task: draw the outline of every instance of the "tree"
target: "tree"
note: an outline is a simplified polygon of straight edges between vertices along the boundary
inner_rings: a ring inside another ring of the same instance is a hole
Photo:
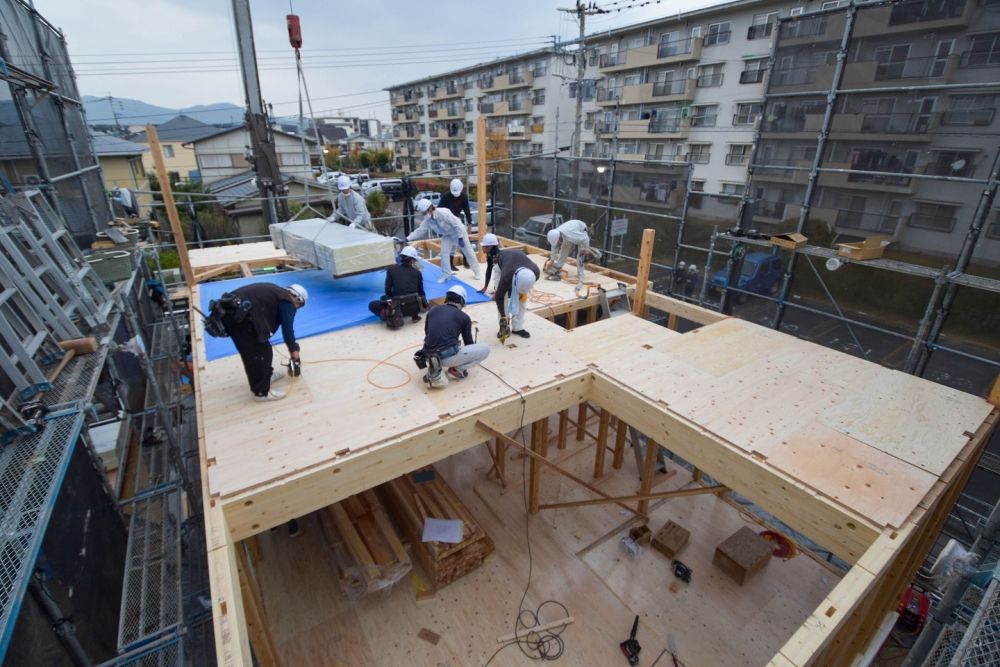
[[[327,144],[324,148],[324,158],[325,164],[328,169],[338,170],[341,162],[341,152],[338,146]]]
[[[375,154],[375,163],[379,170],[384,172],[389,170],[389,167],[392,163],[393,156],[391,150],[387,148],[379,150]]]
[[[354,166],[358,165],[360,161],[361,148],[359,144],[354,144],[349,151],[349,156],[351,164]]]
[[[382,217],[386,210],[388,203],[387,195],[379,190],[373,190],[368,196],[366,200],[366,206],[368,210],[374,218]]]
[[[372,154],[367,151],[363,151],[359,155],[358,161],[363,168],[368,169],[370,168],[373,162],[373,158]]]
[[[490,174],[498,171],[509,172],[511,168],[509,160],[510,155],[506,131],[502,128],[496,128],[487,131],[485,150],[485,158],[487,162],[487,173]]]

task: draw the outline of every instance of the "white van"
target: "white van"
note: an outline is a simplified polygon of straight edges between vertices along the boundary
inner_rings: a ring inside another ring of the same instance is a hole
[[[387,179],[374,179],[366,181],[361,184],[361,194],[366,197],[372,192],[377,190],[383,192],[390,199],[397,202],[403,198],[403,187],[402,180],[397,178],[389,178]]]

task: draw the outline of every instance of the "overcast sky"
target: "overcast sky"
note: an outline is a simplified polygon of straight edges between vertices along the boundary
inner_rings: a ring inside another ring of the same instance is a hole
[[[572,0],[435,0],[423,3],[399,0],[367,0],[359,3],[340,0],[291,0],[302,23],[304,73],[316,114],[343,111],[352,115],[389,119],[388,95],[380,90],[390,85],[545,46],[554,35],[564,40],[577,37],[576,20],[556,8],[573,6]],[[236,56],[231,0],[35,0],[35,6],[44,17],[64,31],[82,95],[129,97],[169,108],[225,102],[245,104]],[[285,20],[290,5],[280,0],[251,0],[257,55],[264,99],[275,104],[275,115],[297,115],[298,93],[293,52],[288,43]],[[660,17],[683,10],[714,4],[713,0],[647,1],[643,0],[606,0],[598,6],[624,10],[587,18],[587,33]]]

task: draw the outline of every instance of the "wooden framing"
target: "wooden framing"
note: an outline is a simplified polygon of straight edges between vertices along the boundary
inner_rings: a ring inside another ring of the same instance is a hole
[[[250,641],[267,665],[267,638],[258,636],[260,604],[242,573],[250,569],[239,540],[494,438],[498,470],[505,447],[515,447],[531,458],[531,511],[613,502],[641,518],[653,500],[734,490],[852,565],[850,570],[772,659],[772,666],[845,665],[863,653],[923,559],[996,424],[998,412],[975,397],[906,376],[802,342],[786,351],[795,362],[776,362],[760,356],[774,373],[809,379],[822,372],[824,359],[848,366],[846,373],[872,385],[873,399],[890,393],[902,382],[924,411],[941,416],[948,439],[931,433],[922,436],[943,463],[929,457],[920,475],[933,475],[933,483],[911,503],[905,520],[888,524],[871,517],[859,499],[826,491],[821,477],[782,466],[782,459],[759,442],[739,443],[727,427],[763,410],[751,402],[720,407],[713,398],[698,401],[665,382],[691,366],[691,376],[707,382],[724,374],[716,357],[702,355],[717,335],[722,342],[739,339],[748,351],[724,371],[739,376],[762,349],[773,351],[788,336],[723,317],[646,292],[646,305],[692,321],[711,320],[704,329],[682,335],[626,315],[567,332],[530,314],[533,338],[499,354],[533,354],[531,345],[547,346],[558,339],[569,352],[543,371],[528,362],[526,369],[491,366],[503,374],[534,372],[541,377],[512,379],[517,391],[502,387],[485,373],[448,392],[490,391],[489,397],[457,409],[444,400],[426,405],[438,408],[437,414],[403,420],[387,435],[372,436],[370,442],[309,461],[294,470],[225,490],[214,487],[213,471],[227,464],[213,454],[212,439],[222,437],[211,422],[206,432],[204,387],[208,376],[217,384],[225,359],[207,364],[200,357],[200,318],[192,318],[195,346],[195,376],[208,557],[219,664],[250,665]],[[558,414],[557,447],[562,448],[573,425],[582,440],[591,409],[599,415],[596,457],[605,452],[612,418],[616,423],[613,465],[621,460],[627,424],[646,435],[649,443],[637,494],[607,494],[547,458],[549,418]],[[717,481],[717,485],[662,492],[652,491],[658,442]],[[596,498],[558,503],[541,502],[542,466],[569,478],[593,492]],[[821,413],[818,402],[803,400],[789,413],[797,419]],[[782,432],[791,417],[781,414],[766,426],[789,437],[806,437],[797,431]],[[866,447],[863,419],[850,414],[855,441]],[[531,424],[530,448],[506,435]],[[722,412],[712,418],[696,419],[698,405],[711,405]],[[635,341],[613,334],[623,327],[639,332]],[[893,493],[898,486],[891,477],[881,482]],[[419,393],[423,401],[427,390],[410,385],[405,391]],[[621,350],[600,347],[609,336]],[[229,385],[244,381],[237,371]],[[358,339],[370,337],[375,330],[358,333]],[[567,412],[577,405],[575,424]],[[633,374],[651,368],[649,378]],[[899,446],[891,436],[885,447]],[[804,384],[798,393],[817,388]],[[483,318],[492,304],[482,304]],[[830,398],[821,391],[815,401]]]
[[[165,209],[174,238],[185,282],[190,286],[196,282],[189,257],[185,238],[177,211],[169,177],[155,126],[147,123],[146,130],[154,165],[164,202]]]

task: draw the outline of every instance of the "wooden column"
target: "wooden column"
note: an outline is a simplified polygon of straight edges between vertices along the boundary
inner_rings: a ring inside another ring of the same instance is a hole
[[[992,387],[987,399],[990,403],[996,407],[1000,407],[1000,375],[999,373]]]
[[[562,450],[566,448],[567,443],[568,423],[569,423],[568,410],[563,410],[559,412],[558,435],[558,449]]]
[[[597,321],[597,306],[596,304],[588,308],[588,324]]]
[[[538,459],[533,457],[529,464],[529,514],[537,514],[539,510],[540,498],[540,471]],[[531,423],[531,450],[544,459],[547,455],[548,426],[548,418]]]
[[[165,208],[177,248],[183,274],[188,287],[194,287],[195,279],[188,255],[185,239],[176,207],[169,178],[165,165],[155,126],[148,124],[146,129],[151,152],[164,201]]]
[[[673,313],[668,313],[668,320],[667,327],[672,330],[677,331],[678,329],[678,319],[679,319],[677,315]]]
[[[628,426],[618,417],[616,420],[616,437],[612,465],[613,469],[619,469],[622,467],[628,430]]]
[[[486,128],[486,120],[484,116],[480,116],[477,121],[476,130],[477,183],[478,225],[478,240],[482,241],[487,229],[488,216],[486,212],[487,191]],[[480,243],[480,259],[486,259]]]
[[[567,330],[572,330],[577,326],[578,314],[578,310],[573,310],[566,313],[567,322],[566,326]]]
[[[583,441],[585,436],[585,431],[588,413],[587,403],[584,402],[579,405],[578,410],[576,428],[576,441]]]
[[[506,443],[497,437],[495,440],[496,446],[496,467],[502,488],[506,488]]]
[[[655,238],[655,230],[651,229],[645,229],[643,233],[637,276],[636,289],[633,302],[633,314],[641,317],[645,317],[646,303],[646,294],[648,287],[649,276]]]
[[[276,667],[280,664],[275,646],[265,619],[263,603],[257,582],[247,558],[246,552],[242,543],[235,543],[235,548],[241,592],[250,640],[253,651],[262,667]]]
[[[596,441],[596,448],[593,477],[598,478],[602,477],[604,473],[605,460],[607,447],[608,431],[610,414],[607,410],[601,409],[600,414],[598,433]]]
[[[659,446],[652,439],[647,438],[647,446],[639,491],[638,495],[648,495],[652,486],[652,482]],[[638,504],[638,510],[640,514],[648,514],[649,500],[640,500]]]

